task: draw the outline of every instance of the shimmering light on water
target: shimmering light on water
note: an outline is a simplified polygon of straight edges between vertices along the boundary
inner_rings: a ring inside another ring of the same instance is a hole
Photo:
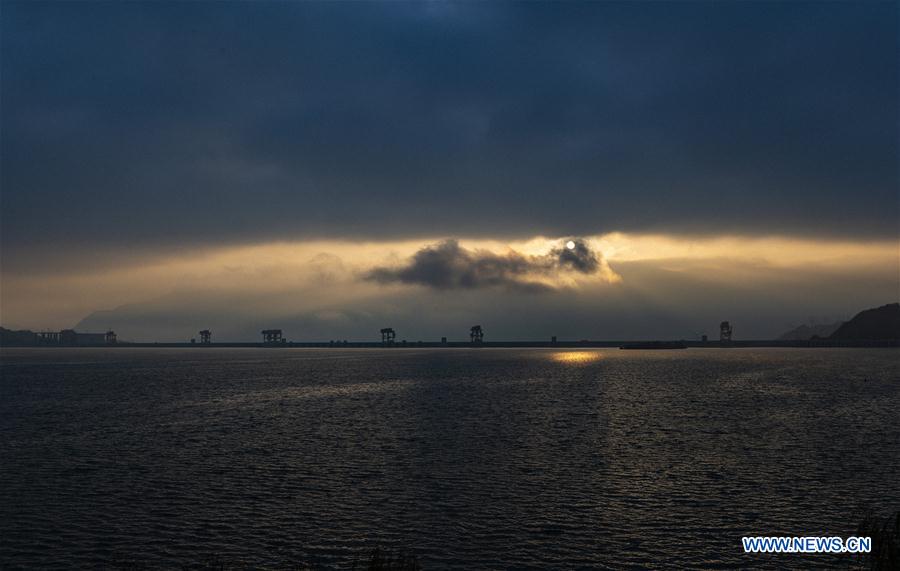
[[[549,357],[555,362],[574,365],[581,365],[593,362],[599,360],[601,357],[601,351],[581,351],[573,350],[571,351],[562,351],[551,353]]]
[[[352,350],[252,349],[3,350],[0,373],[0,568],[97,567],[122,559],[170,569],[219,557],[239,564],[283,567],[301,561],[344,569],[372,545],[412,549],[429,569],[546,568],[640,568],[653,561],[659,568],[780,568],[800,564],[794,556],[744,556],[741,535],[852,535],[863,508],[894,509],[900,504],[900,364],[897,350],[694,349],[670,351],[466,349]],[[847,567],[846,556],[803,556],[803,565]]]

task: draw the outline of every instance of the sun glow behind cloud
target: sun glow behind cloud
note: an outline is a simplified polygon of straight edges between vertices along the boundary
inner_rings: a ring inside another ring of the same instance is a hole
[[[440,242],[440,238],[381,242],[324,241],[280,242],[203,249],[170,255],[138,256],[126,263],[97,267],[88,271],[60,271],[54,274],[3,271],[3,326],[67,328],[92,311],[152,300],[174,292],[239,293],[271,312],[339,308],[345,302],[380,298],[386,290],[407,289],[414,292],[422,286],[398,284],[384,285],[362,279],[373,267],[402,265],[425,246]],[[643,288],[643,294],[664,304],[668,295],[664,284],[633,283],[619,270],[630,265],[651,266],[672,273],[683,272],[712,285],[723,280],[761,280],[759,268],[822,272],[845,276],[876,272],[897,278],[898,242],[818,241],[775,237],[753,238],[728,236],[704,238],[614,233],[581,238],[608,263],[609,271],[595,274],[564,272],[539,278],[555,289],[602,292],[605,288]],[[469,250],[504,255],[514,252],[526,256],[540,256],[565,245],[570,238],[537,237],[526,240],[459,239],[459,244]],[[281,307],[290,292],[296,298],[290,307]],[[728,265],[729,272],[719,271]]]

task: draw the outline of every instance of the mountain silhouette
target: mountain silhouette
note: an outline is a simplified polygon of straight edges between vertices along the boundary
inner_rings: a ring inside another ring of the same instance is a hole
[[[892,303],[880,307],[866,310],[859,313],[850,320],[839,327],[829,338],[833,339],[879,340],[900,339],[900,303]]]

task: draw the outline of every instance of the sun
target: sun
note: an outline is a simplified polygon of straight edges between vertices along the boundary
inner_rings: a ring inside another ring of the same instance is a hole
[[[566,249],[567,247],[570,251],[571,250],[575,249],[575,242],[571,240],[566,243]]]

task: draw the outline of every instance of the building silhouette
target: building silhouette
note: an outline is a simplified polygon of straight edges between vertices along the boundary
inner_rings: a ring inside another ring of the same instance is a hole
[[[724,321],[720,323],[720,342],[732,342],[733,328],[728,321]]]
[[[262,330],[261,333],[263,337],[263,342],[267,344],[280,344],[286,342],[283,338],[283,334],[281,329],[268,329],[266,330]]]

